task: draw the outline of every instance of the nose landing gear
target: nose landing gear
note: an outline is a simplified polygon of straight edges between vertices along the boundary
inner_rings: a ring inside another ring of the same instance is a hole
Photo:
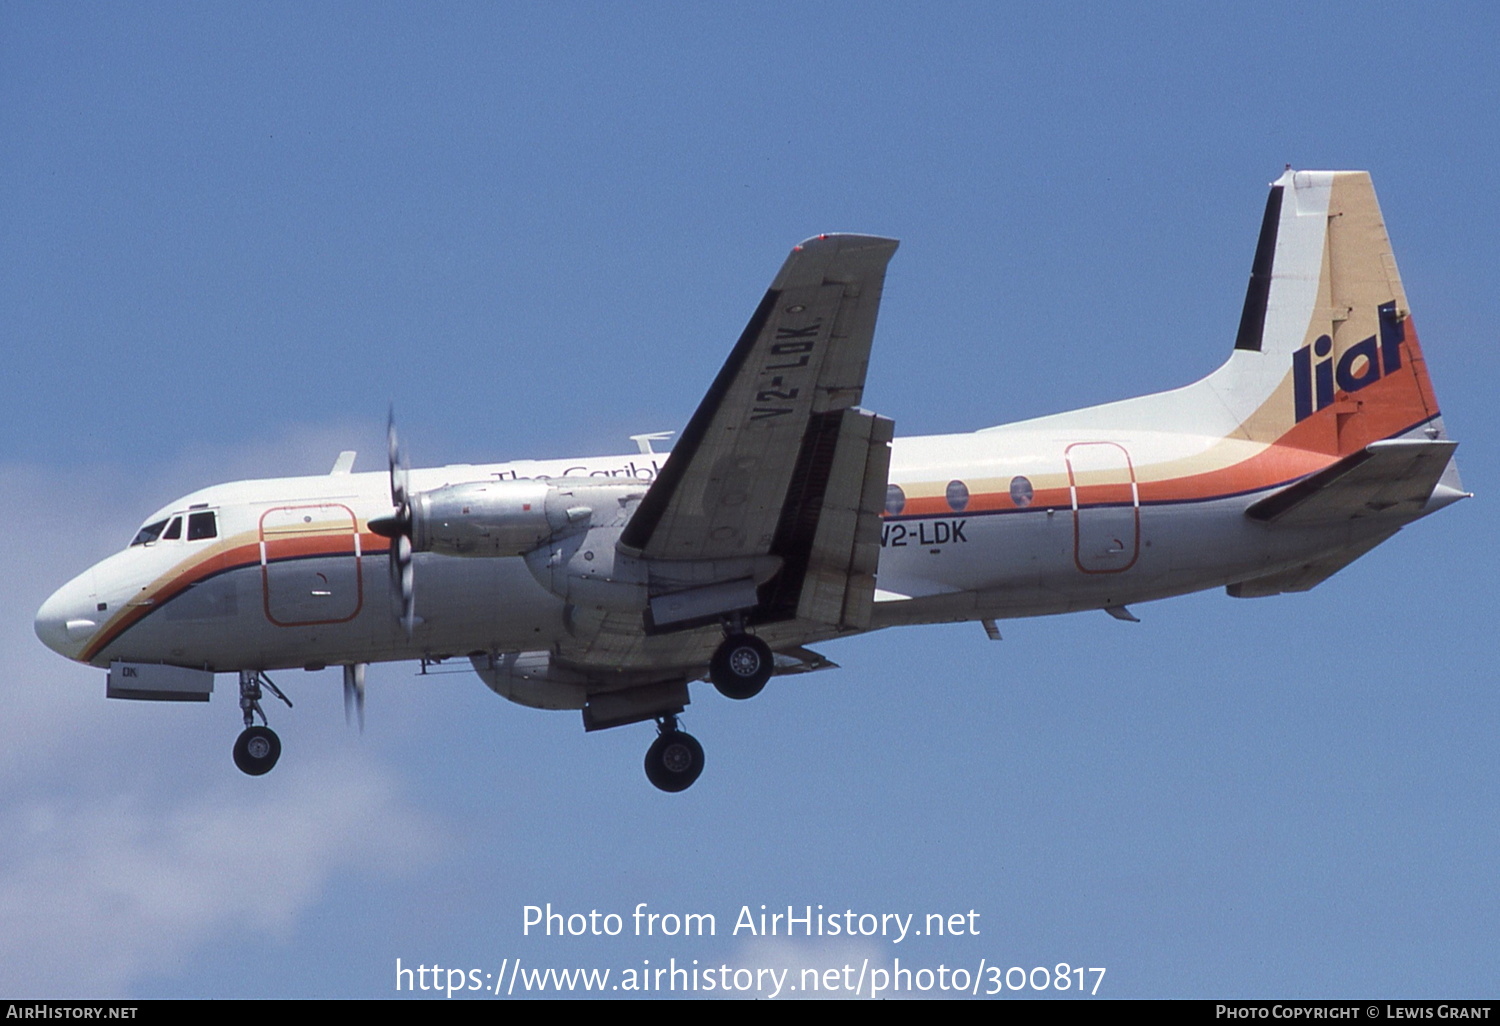
[[[240,701],[245,727],[234,745],[233,756],[236,766],[247,775],[258,776],[269,772],[276,764],[281,753],[281,743],[278,736],[270,729],[260,704],[262,684],[291,708],[292,703],[270,678],[260,671],[241,670],[239,676]],[[258,715],[263,725],[254,725],[254,718]]]
[[[233,748],[233,756],[236,766],[247,775],[258,776],[264,774],[275,766],[281,751],[281,744],[277,735],[266,726],[252,726],[245,729],[239,736]]]
[[[658,737],[648,750],[644,759],[645,773],[652,784],[663,791],[675,793],[684,790],[695,782],[701,773],[704,765],[704,752],[700,743],[691,735],[679,730],[675,714],[669,714],[658,719]]]

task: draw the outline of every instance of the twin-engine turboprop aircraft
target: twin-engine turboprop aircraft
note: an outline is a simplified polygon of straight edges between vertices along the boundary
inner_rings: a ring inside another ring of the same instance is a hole
[[[521,705],[581,711],[586,731],[655,720],[658,734],[645,759],[648,779],[668,792],[689,787],[704,767],[702,746],[677,726],[693,681],[708,679],[728,698],[752,698],[771,677],[832,666],[805,645],[894,625],[977,620],[995,637],[994,619],[1097,609],[1133,619],[1126,605],[1218,586],[1241,598],[1309,589],[1415,520],[1464,496],[1369,176],[1361,172],[1288,172],[1271,187],[1234,350],[1220,369],[1186,388],[965,434],[893,440],[893,422],[859,407],[892,239],[853,235],[820,235],[794,248],[671,453],[624,456],[407,470],[391,429],[388,472],[355,474],[345,452],[326,476],[239,482],[199,490],[151,514],[128,546],[59,589],[36,614],[37,635],[61,655],[108,670],[109,697],[207,701],[217,673],[237,673],[244,728],[233,754],[246,774],[268,772],[281,752],[260,703],[272,669],[342,665],[349,701],[361,707],[365,666],[372,661],[467,658],[488,687]]]

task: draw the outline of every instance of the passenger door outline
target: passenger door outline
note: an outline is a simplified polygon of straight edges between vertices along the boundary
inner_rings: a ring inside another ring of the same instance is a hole
[[[270,507],[259,517],[259,542],[264,611],[268,621],[281,628],[345,623],[359,616],[363,602],[362,555],[357,519],[351,508],[336,502]]]
[[[1068,445],[1065,451],[1074,521],[1074,561],[1079,571],[1090,574],[1120,573],[1130,569],[1138,560],[1140,545],[1139,491],[1132,460],[1124,446],[1114,442],[1079,442]]]

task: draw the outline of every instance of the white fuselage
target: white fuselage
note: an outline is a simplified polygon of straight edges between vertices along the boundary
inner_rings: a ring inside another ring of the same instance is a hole
[[[386,473],[335,474],[241,482],[202,489],[162,509],[147,523],[206,509],[218,517],[215,537],[136,543],[84,572],[53,595],[37,615],[37,632],[54,650],[92,664],[160,662],[221,672],[547,650],[576,627],[565,600],[544,587],[522,558],[473,558],[417,553],[417,622],[409,638],[392,606],[384,540],[370,533],[366,524],[392,510]],[[1117,606],[1218,586],[1285,568],[1362,541],[1356,524],[1313,530],[1272,530],[1243,516],[1246,507],[1267,491],[1151,501],[1150,467],[1182,471],[1206,452],[1222,460],[1224,446],[1266,447],[1222,438],[1137,431],[1106,438],[1037,421],[969,434],[896,440],[889,479],[905,503],[888,506],[883,531],[874,626],[1026,616]],[[414,492],[466,481],[586,477],[649,486],[666,456],[640,455],[452,466],[411,472]],[[776,637],[777,645],[819,641],[817,636]],[[1291,466],[1277,487],[1306,471]]]

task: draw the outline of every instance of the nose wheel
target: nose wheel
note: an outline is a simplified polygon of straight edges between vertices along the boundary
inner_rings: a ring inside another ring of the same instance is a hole
[[[772,675],[774,667],[774,657],[768,645],[758,637],[742,633],[730,633],[711,657],[709,677],[716,689],[726,697],[738,700],[749,699],[760,693]]]
[[[281,743],[274,731],[264,726],[252,726],[245,729],[239,736],[233,748],[233,756],[236,766],[247,775],[258,776],[269,772],[275,765],[281,753]]]
[[[276,733],[270,729],[260,703],[263,685],[291,708],[292,703],[270,678],[260,671],[241,671],[239,675],[240,701],[245,728],[236,740],[233,750],[233,758],[236,766],[247,775],[258,776],[267,773],[276,765],[281,753],[281,743]],[[253,723],[257,715],[261,721],[260,726]]]
[[[672,793],[683,791],[697,780],[702,771],[704,763],[704,752],[700,743],[691,735],[679,730],[675,715],[668,715],[659,720],[659,735],[646,754],[644,763],[646,775],[652,784],[661,790]]]

